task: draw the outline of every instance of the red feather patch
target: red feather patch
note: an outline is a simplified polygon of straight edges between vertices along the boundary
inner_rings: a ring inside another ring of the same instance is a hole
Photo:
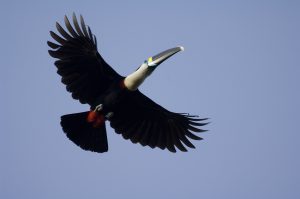
[[[87,122],[92,123],[93,123],[93,127],[98,128],[96,127],[100,127],[105,123],[105,119],[103,115],[98,113],[99,112],[91,111],[88,114],[87,118]]]

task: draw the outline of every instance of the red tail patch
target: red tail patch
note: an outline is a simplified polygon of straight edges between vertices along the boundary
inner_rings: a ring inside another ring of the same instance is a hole
[[[94,111],[90,111],[88,114],[87,118],[87,122],[92,123],[93,123],[93,127],[97,128],[98,127],[102,126],[105,122],[105,119],[103,115],[99,113]]]

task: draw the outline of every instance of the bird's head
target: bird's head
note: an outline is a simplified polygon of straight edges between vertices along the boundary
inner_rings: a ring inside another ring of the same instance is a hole
[[[136,71],[129,75],[125,78],[124,83],[127,88],[132,91],[137,90],[138,88],[143,82],[157,67],[159,65],[172,56],[178,52],[185,50],[182,46],[178,46],[164,51],[154,56],[148,58]]]

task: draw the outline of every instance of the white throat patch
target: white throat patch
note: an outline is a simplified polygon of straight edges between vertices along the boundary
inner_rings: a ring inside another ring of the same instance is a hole
[[[149,70],[149,66],[148,66],[147,62],[145,62],[134,72],[126,77],[124,81],[124,84],[127,89],[133,91],[137,90],[138,88],[149,75],[151,74],[152,70]]]

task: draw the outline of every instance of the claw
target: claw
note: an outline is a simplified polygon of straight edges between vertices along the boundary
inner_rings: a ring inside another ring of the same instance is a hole
[[[105,118],[109,120],[110,119],[113,117],[114,113],[112,112],[110,112],[106,114],[105,117]]]
[[[103,104],[99,104],[99,105],[95,107],[94,111],[96,111],[100,112],[103,108]]]

